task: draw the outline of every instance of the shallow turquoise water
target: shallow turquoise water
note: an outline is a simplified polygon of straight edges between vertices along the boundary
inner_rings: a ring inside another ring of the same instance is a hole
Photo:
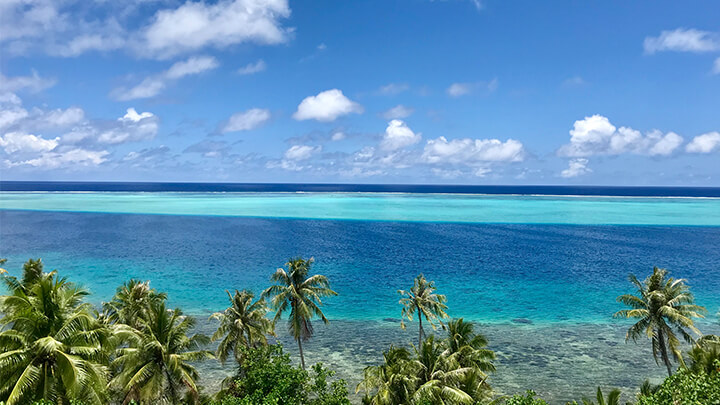
[[[0,209],[45,210],[56,211],[223,216],[328,219],[445,222],[549,224],[695,225],[706,226],[720,226],[720,198],[584,197],[486,195],[352,193],[144,193],[4,192],[0,194]]]

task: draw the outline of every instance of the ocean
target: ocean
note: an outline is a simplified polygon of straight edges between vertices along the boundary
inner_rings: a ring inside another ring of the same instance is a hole
[[[419,272],[437,283],[438,292],[448,297],[449,315],[477,321],[498,354],[498,371],[490,381],[500,392],[511,393],[533,389],[554,403],[590,395],[597,386],[621,388],[630,396],[645,378],[661,378],[664,371],[652,360],[649,342],[624,343],[625,322],[611,318],[621,307],[614,298],[633,289],[626,278],[630,272],[644,278],[656,266],[668,268],[674,276],[688,279],[698,303],[714,314],[720,309],[720,188],[663,188],[491,186],[266,185],[2,182],[0,188],[0,257],[8,257],[7,269],[16,273],[27,258],[42,257],[47,267],[89,287],[95,305],[110,298],[117,286],[130,278],[150,279],[152,286],[168,293],[170,304],[198,317],[202,331],[211,331],[214,325],[206,317],[226,306],[225,289],[252,289],[258,293],[267,286],[270,274],[292,256],[315,257],[315,271],[327,275],[339,296],[328,298],[324,310],[332,322],[327,326],[316,325],[316,336],[308,345],[307,361],[330,364],[354,388],[364,366],[380,361],[381,351],[393,344],[409,344],[417,335],[416,324],[401,330],[397,289],[408,289]],[[203,365],[203,380],[212,386],[233,369],[213,362]],[[720,331],[716,315],[698,325],[707,333]],[[295,356],[297,348],[283,335],[288,350]]]

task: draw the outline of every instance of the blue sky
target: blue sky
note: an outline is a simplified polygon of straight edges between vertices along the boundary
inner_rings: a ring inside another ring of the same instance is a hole
[[[640,1],[636,2],[455,0],[311,1],[258,0],[190,1],[87,1],[7,0],[0,3],[0,171],[3,180],[206,181],[279,182],[675,185],[720,186],[720,8],[716,2]]]

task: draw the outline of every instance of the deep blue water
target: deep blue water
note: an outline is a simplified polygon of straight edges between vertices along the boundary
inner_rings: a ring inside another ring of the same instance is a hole
[[[699,303],[716,312],[720,304],[720,227],[591,226],[569,225],[511,225],[345,221],[53,212],[35,212],[0,210],[0,256],[12,259],[7,268],[15,272],[28,257],[42,257],[48,266],[90,287],[95,302],[109,299],[116,287],[131,277],[152,280],[153,286],[169,293],[171,302],[195,314],[219,310],[225,305],[224,289],[247,288],[259,291],[267,287],[270,274],[292,256],[315,256],[317,272],[327,274],[340,296],[327,299],[327,314],[333,318],[348,320],[398,318],[400,309],[396,290],[409,288],[415,275],[425,273],[449,299],[450,314],[487,322],[507,322],[522,317],[537,323],[560,322],[612,322],[611,314],[620,308],[614,297],[631,290],[626,276],[632,271],[641,278],[651,272],[654,265],[670,269],[673,275],[689,279]]]
[[[130,182],[46,182],[0,181],[0,191],[75,191],[140,192],[260,192],[392,192],[415,193],[457,193],[490,194],[547,195],[601,195],[605,196],[694,197],[720,197],[720,187],[643,187],[601,186],[495,185],[414,185],[392,184],[324,184],[240,183],[164,183]]]

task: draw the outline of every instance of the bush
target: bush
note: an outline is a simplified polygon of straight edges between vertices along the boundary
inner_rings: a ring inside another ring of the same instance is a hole
[[[651,393],[639,396],[637,405],[715,405],[720,404],[720,372],[712,372],[711,374],[701,371],[694,373],[686,369],[680,369],[677,373],[667,379]],[[720,361],[716,361],[717,364],[720,368]]]
[[[539,398],[535,398],[536,394],[533,390],[528,390],[525,395],[517,394],[510,398],[505,401],[505,405],[548,405],[547,402]]]
[[[226,391],[221,400],[216,405],[320,405],[349,405],[348,393],[344,379],[328,383],[328,378],[334,374],[319,364],[312,366],[312,375],[301,368],[292,366],[289,355],[283,353],[281,345],[272,345],[253,349],[244,349],[242,356],[243,362],[234,381]]]

